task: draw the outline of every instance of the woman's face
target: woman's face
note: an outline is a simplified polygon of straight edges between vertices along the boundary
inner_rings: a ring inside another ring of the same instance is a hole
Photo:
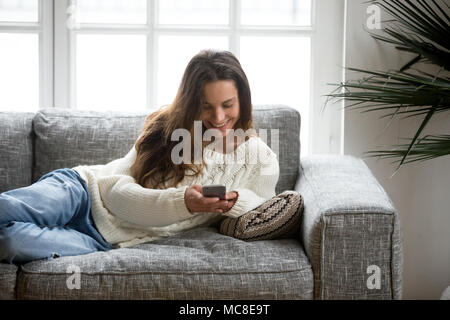
[[[240,109],[238,91],[233,80],[219,80],[205,84],[203,93],[204,97],[204,104],[201,108],[201,113],[200,118],[207,129],[215,128],[219,129],[224,137],[226,136],[226,130],[235,128],[233,127],[239,119]]]

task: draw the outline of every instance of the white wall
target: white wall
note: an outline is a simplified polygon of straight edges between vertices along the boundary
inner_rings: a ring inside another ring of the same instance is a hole
[[[445,288],[450,285],[450,156],[418,164],[413,164],[403,168],[390,178],[397,166],[388,160],[365,159],[367,164],[389,195],[400,215],[404,248],[403,299],[438,299]],[[345,54],[346,66],[372,70],[387,70],[391,68],[397,68],[409,60],[410,56],[400,55],[397,50],[387,44],[375,41],[364,29],[368,17],[366,0],[347,0],[346,25],[346,43]],[[393,122],[389,128],[383,131],[388,119],[378,119],[384,113],[367,113],[363,114],[356,110],[345,110],[344,154],[362,157],[364,152],[400,142],[399,137],[411,137],[420,123],[420,119],[412,119]],[[436,134],[449,134],[450,115],[445,115],[432,123],[428,132]],[[362,78],[360,74],[346,72],[346,80]]]

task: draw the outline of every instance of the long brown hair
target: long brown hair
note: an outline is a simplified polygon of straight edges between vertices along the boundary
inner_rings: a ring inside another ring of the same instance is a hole
[[[187,129],[191,134],[191,146],[194,142],[193,131],[194,121],[200,119],[203,102],[203,88],[206,83],[219,80],[233,80],[238,92],[240,108],[239,118],[233,129],[241,128],[245,130],[252,128],[252,111],[251,94],[248,80],[237,58],[230,51],[202,50],[189,61],[183,76],[176,97],[172,104],[153,113],[147,117],[141,134],[136,143],[137,156],[131,167],[131,174],[141,186],[149,188],[165,188],[177,185],[185,177],[187,168],[192,170],[194,176],[200,174],[203,167],[203,162],[199,165],[195,165],[193,161],[189,163],[174,164],[171,158],[171,151],[178,141],[171,141],[172,132],[176,129],[181,128]],[[166,181],[172,181],[171,185],[166,186]],[[202,134],[206,128],[203,125]]]

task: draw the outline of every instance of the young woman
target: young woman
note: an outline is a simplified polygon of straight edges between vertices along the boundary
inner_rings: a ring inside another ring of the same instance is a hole
[[[252,106],[249,84],[239,62],[232,53],[206,50],[194,56],[187,66],[175,99],[172,104],[149,115],[142,132],[136,143],[126,156],[104,165],[82,166],[52,171],[30,186],[5,192],[0,195],[0,260],[12,263],[22,263],[39,259],[82,254],[138,244],[195,227],[212,225],[225,217],[239,217],[274,196],[279,174],[278,162],[275,154],[261,139],[254,135],[247,136],[243,139],[230,139],[230,129],[248,133],[252,126]],[[178,128],[190,133],[190,147],[182,150],[183,163],[174,162],[174,147],[180,143],[171,136]],[[193,124],[201,122],[201,137],[210,128],[215,135],[216,140],[202,142],[200,161],[195,161],[196,151],[195,135],[199,133]],[[203,197],[202,185],[221,184],[226,186],[225,199]],[[218,150],[217,146],[220,141],[224,147]]]

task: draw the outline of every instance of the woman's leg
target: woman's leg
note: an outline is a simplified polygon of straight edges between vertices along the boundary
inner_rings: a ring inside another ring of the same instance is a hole
[[[47,259],[65,256],[81,255],[97,251],[103,251],[106,249],[100,243],[90,236],[67,227],[46,227],[38,226],[32,223],[22,222],[12,222],[6,227],[0,229],[0,261],[4,260],[8,263],[26,263],[34,260]]]
[[[86,185],[76,172],[70,169],[59,169],[46,174],[37,182],[27,187],[8,191],[0,195],[0,260],[6,260],[11,263],[16,262],[22,263],[38,259],[51,258],[55,253],[59,256],[76,255],[101,250],[108,250],[113,247],[103,239],[94,226],[90,213],[90,200]]]
[[[22,222],[31,222],[39,226],[62,226],[66,225],[88,200],[89,196],[77,179],[75,171],[68,169],[58,169],[43,176],[35,183],[29,186],[8,191],[0,194],[0,227],[13,221]]]

